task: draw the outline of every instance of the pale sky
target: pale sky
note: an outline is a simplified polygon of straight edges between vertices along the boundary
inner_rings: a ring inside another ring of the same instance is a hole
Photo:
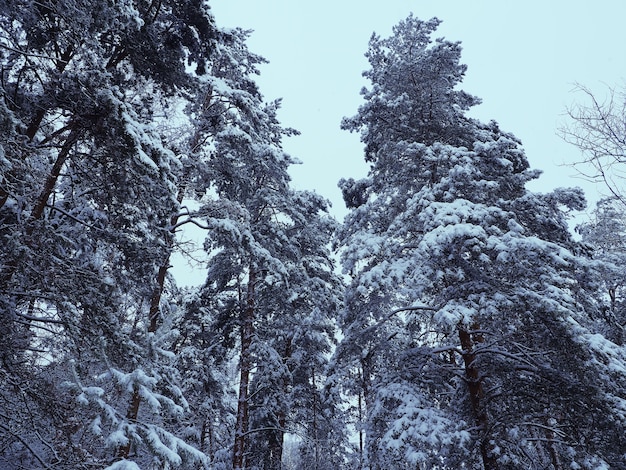
[[[266,100],[283,98],[283,108],[279,115],[282,125],[298,129],[302,135],[285,140],[286,152],[304,162],[291,170],[295,188],[315,190],[333,202],[332,214],[341,220],[345,212],[337,181],[342,177],[363,177],[367,172],[358,135],[339,130],[341,117],[354,115],[362,101],[359,91],[367,83],[360,73],[369,67],[364,54],[373,31],[385,38],[391,33],[391,27],[411,13],[424,20],[435,16],[443,21],[435,36],[463,42],[462,62],[469,66],[461,88],[484,101],[471,114],[484,121],[495,119],[501,127],[521,139],[532,167],[544,170],[544,175],[531,189],[544,192],[558,186],[583,186],[591,201],[598,199],[595,187],[575,177],[575,170],[561,165],[580,158],[577,149],[563,142],[557,135],[557,129],[564,121],[565,107],[583,99],[583,95],[572,92],[576,81],[603,95],[607,86],[622,86],[626,77],[626,0],[531,0],[512,2],[501,0],[320,0],[305,2],[293,0],[213,0],[210,4],[218,26],[255,30],[248,43],[250,50],[269,59],[257,81]]]

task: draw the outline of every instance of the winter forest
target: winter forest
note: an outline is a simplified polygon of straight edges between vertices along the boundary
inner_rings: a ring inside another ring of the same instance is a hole
[[[504,470],[626,469],[626,271],[626,209],[623,193],[609,172],[626,160],[625,98],[616,92],[608,105],[587,94],[591,104],[574,107],[562,137],[580,151],[586,171],[606,181],[613,196],[599,201],[589,221],[572,227],[571,214],[586,207],[582,189],[559,189],[543,194],[525,188],[541,172],[530,167],[519,139],[493,122],[481,122],[467,114],[481,99],[461,90],[465,70],[460,43],[437,38],[438,20],[407,16],[387,38],[374,34],[363,49],[369,62],[361,106],[336,125],[361,136],[369,174],[361,180],[347,174],[339,183],[349,213],[342,222],[330,217],[325,196],[293,188],[288,171],[297,158],[283,151],[282,140],[298,133],[278,121],[279,101],[266,101],[254,80],[264,59],[247,48],[248,31],[220,27],[206,0],[0,0],[0,469],[425,470],[429,469]],[[200,287],[178,287],[170,269],[174,255],[193,256],[204,250]],[[190,226],[203,232],[202,247],[182,242],[181,232]]]

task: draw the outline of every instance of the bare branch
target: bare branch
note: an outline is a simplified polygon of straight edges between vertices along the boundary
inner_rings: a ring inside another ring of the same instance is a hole
[[[399,313],[410,311],[431,311],[435,312],[440,309],[428,306],[409,306],[396,309],[387,314],[387,315],[375,324],[368,327],[362,330],[356,337],[362,337],[374,331],[383,325],[396,315]]]
[[[50,323],[63,325],[67,324],[64,321],[52,318],[34,316],[20,313],[16,313],[17,316],[26,320],[31,321],[46,323]]]
[[[186,219],[178,222],[174,225],[173,225],[168,229],[172,232],[173,232],[180,227],[188,223],[192,223],[200,228],[205,230],[209,230],[211,228],[207,225],[205,225],[201,223],[195,219],[191,217],[190,217]]]
[[[0,48],[3,49],[20,54],[26,57],[35,58],[45,59],[47,60],[54,61],[58,59],[56,57],[39,54],[32,53],[3,44],[0,43]]]
[[[33,448],[29,445],[27,441],[20,436],[19,434],[12,432],[10,428],[1,424],[0,423],[0,427],[6,432],[21,442],[24,446],[42,466],[42,468],[51,469]]]
[[[626,195],[623,188],[623,180],[626,176],[626,93],[609,87],[607,97],[601,101],[590,89],[582,85],[578,84],[574,90],[584,94],[589,105],[577,104],[565,110],[570,122],[559,129],[559,133],[563,140],[577,147],[582,152],[582,160],[572,164],[583,178],[593,182],[599,182],[605,185],[614,196],[626,205]]]

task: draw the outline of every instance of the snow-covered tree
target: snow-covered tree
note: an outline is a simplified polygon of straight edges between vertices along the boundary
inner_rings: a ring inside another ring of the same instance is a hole
[[[291,160],[280,148],[280,131],[275,116],[275,105],[269,105],[265,121],[246,123],[246,127],[230,127],[217,136],[212,168],[215,173],[213,187],[217,197],[209,198],[202,209],[209,231],[205,249],[211,255],[206,289],[217,304],[214,315],[223,329],[223,338],[238,345],[239,383],[233,454],[233,469],[256,465],[260,468],[278,468],[281,462],[284,434],[291,429],[290,416],[293,412],[289,390],[298,388],[293,373],[306,374],[302,380],[310,384],[323,373],[323,363],[334,337],[331,315],[337,308],[340,283],[334,273],[328,245],[334,224],[324,214],[327,202],[312,193],[294,191],[289,188],[287,170]],[[252,454],[251,440],[260,440],[265,443]]]
[[[337,410],[337,403],[324,394],[327,363],[334,342],[336,314],[340,305],[342,284],[334,272],[334,264],[329,255],[329,240],[335,228],[334,221],[323,215],[327,204],[317,195],[305,192],[292,192],[289,203],[295,208],[288,216],[294,221],[287,230],[281,257],[287,270],[286,285],[277,287],[271,304],[272,314],[257,334],[263,349],[258,355],[257,366],[251,385],[255,398],[251,403],[255,410],[251,412],[251,428],[261,430],[251,435],[253,452],[250,459],[262,468],[271,469],[281,468],[285,434],[290,433],[295,436],[301,454],[307,454],[307,466],[311,468],[338,468],[337,460],[341,458],[342,435],[332,435],[338,428],[329,424]]]
[[[626,327],[626,312],[624,308],[624,290],[626,286],[626,274],[623,269],[626,262],[626,215],[623,209],[623,203],[617,197],[599,200],[590,221],[577,226],[577,231],[581,234],[583,242],[589,245],[593,259],[598,261],[596,277],[600,284],[599,293],[599,298],[601,313],[608,329],[605,334],[616,343],[623,344],[626,339],[624,335],[624,327]]]
[[[569,234],[564,212],[585,206],[580,190],[560,189],[548,194],[534,194],[524,188],[526,183],[540,174],[530,169],[518,140],[493,123],[485,124],[464,116],[467,109],[480,101],[456,88],[463,76],[459,43],[429,39],[439,23],[436,19],[425,22],[411,16],[395,27],[391,38],[372,37],[367,55],[372,68],[365,73],[372,86],[362,91],[365,101],[355,117],[344,120],[346,130],[360,131],[371,170],[365,181],[343,180],[340,184],[351,210],[341,234],[342,262],[353,281],[347,292],[343,339],[335,356],[335,372],[346,376],[364,401],[364,464],[371,468],[601,468],[624,465],[623,444],[623,393],[607,379],[608,370],[623,370],[624,351],[603,336],[594,317],[597,307],[589,298],[591,266]],[[611,363],[598,371],[597,363]]]
[[[300,423],[306,421],[304,405],[290,397],[306,388],[309,394],[319,394],[323,386],[324,368],[334,337],[333,317],[341,298],[341,283],[334,272],[328,244],[336,223],[326,215],[326,200],[312,193],[294,191],[289,186],[288,166],[294,162],[281,148],[281,138],[296,131],[280,127],[276,115],[279,102],[265,104],[253,79],[262,58],[248,51],[246,43],[248,33],[237,28],[221,34],[207,67],[208,75],[201,80],[202,91],[187,107],[188,131],[174,143],[182,151],[183,177],[178,194],[185,198],[199,197],[200,209],[176,220],[175,227],[190,222],[207,230],[206,250],[209,260],[206,284],[189,298],[184,314],[177,324],[182,336],[176,344],[182,363],[186,395],[194,412],[189,422],[194,439],[215,465],[241,468],[246,464],[280,466],[285,432],[294,432],[308,443],[314,430]],[[231,369],[234,361],[239,366],[238,395],[233,401]],[[327,412],[330,405],[318,403],[317,409]],[[225,450],[232,454],[228,464]]]
[[[81,465],[105,465],[117,458],[130,457],[144,463],[154,458],[165,465],[205,457],[168,431],[185,407],[176,379],[172,355],[167,350],[173,339],[167,304],[159,302],[165,276],[160,276],[171,250],[171,217],[179,212],[176,189],[181,166],[158,125],[163,113],[173,114],[178,101],[196,90],[195,74],[204,73],[216,32],[206,5],[200,1],[181,2],[0,1],[2,80],[2,158],[0,166],[0,220],[2,243],[0,258],[2,325],[11,334],[3,338],[3,410],[6,461],[27,466],[77,468]],[[36,394],[31,391],[33,381],[41,388]],[[19,406],[30,412],[11,414]],[[14,457],[25,454],[21,462]]]

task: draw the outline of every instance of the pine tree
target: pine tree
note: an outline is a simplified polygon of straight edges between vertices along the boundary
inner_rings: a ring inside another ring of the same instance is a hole
[[[341,282],[334,272],[334,264],[330,257],[328,245],[336,224],[327,216],[322,216],[326,210],[326,202],[317,195],[306,192],[293,192],[288,195],[292,209],[289,215],[294,224],[286,233],[289,244],[283,242],[282,258],[287,270],[287,285],[279,287],[274,296],[271,308],[275,312],[258,333],[260,348],[256,371],[252,383],[255,398],[251,404],[255,409],[251,417],[251,428],[262,430],[251,435],[254,452],[251,457],[252,462],[264,462],[260,468],[272,469],[281,467],[286,433],[294,434],[300,454],[305,454],[308,468],[337,468],[336,463],[341,457],[342,438],[331,433],[338,431],[332,424],[332,417],[338,411],[336,402],[324,394],[327,364],[334,343],[335,329],[335,317],[340,305]]]
[[[624,229],[625,217],[621,201],[617,198],[609,198],[598,201],[591,220],[578,226],[577,231],[582,235],[582,241],[588,245],[594,260],[598,261],[596,269],[599,285],[598,294],[601,313],[608,329],[603,333],[614,342],[621,345],[625,343],[624,330],[626,323],[624,308],[624,286],[626,281],[622,268],[624,264],[626,241]]]
[[[290,420],[289,389],[299,368],[309,367],[305,380],[313,380],[316,366],[330,350],[333,334],[333,325],[328,318],[337,307],[337,290],[340,283],[333,273],[327,246],[333,225],[320,215],[325,209],[325,201],[314,194],[293,192],[288,186],[287,166],[291,161],[279,147],[280,130],[276,127],[275,106],[267,108],[266,128],[230,129],[218,135],[213,165],[217,172],[214,187],[218,198],[207,202],[202,209],[209,229],[206,247],[211,256],[206,288],[223,305],[214,314],[224,330],[224,339],[233,342],[232,334],[237,334],[239,373],[238,402],[234,435],[233,468],[244,468],[248,465],[266,465],[260,468],[278,468],[282,459],[283,441]],[[249,442],[264,441],[254,454]],[[308,323],[314,318],[318,319],[314,325]],[[321,375],[323,363],[317,373]]]
[[[131,452],[139,462],[155,457],[167,463],[187,458],[203,460],[203,456],[168,431],[172,419],[185,409],[168,349],[173,334],[167,312],[156,314],[165,277],[160,268],[166,263],[171,249],[171,220],[179,209],[175,190],[181,165],[159,130],[157,113],[172,113],[177,101],[194,91],[197,82],[189,68],[204,73],[215,31],[209,14],[202,2],[111,3],[107,2],[34,2],[0,2],[3,70],[2,91],[3,153],[0,181],[0,217],[3,242],[0,257],[3,326],[12,332],[3,345],[4,415],[21,406],[31,412],[17,414],[3,424],[7,445],[3,447],[8,462],[23,452],[23,466],[54,464],[71,468],[92,464],[103,465]],[[140,412],[140,401],[151,405]],[[30,422],[28,434],[19,430]]]
[[[584,207],[581,191],[561,189],[545,195],[528,192],[523,185],[539,175],[530,169],[518,140],[493,123],[484,124],[466,117],[464,112],[479,100],[456,89],[466,68],[459,64],[460,44],[429,39],[439,20],[421,21],[411,16],[394,28],[391,38],[372,37],[367,55],[372,68],[364,74],[373,84],[362,92],[366,102],[355,117],[344,120],[346,130],[360,131],[371,170],[367,180],[341,182],[347,204],[352,206],[341,235],[343,265],[354,280],[347,291],[343,340],[334,359],[359,388],[365,403],[365,460],[370,468],[594,468],[623,464],[623,456],[611,449],[620,448],[624,424],[618,387],[610,386],[596,364],[608,355],[615,368],[622,364],[623,352],[601,334],[593,317],[598,306],[588,299],[593,287],[590,264],[569,234],[564,211]],[[592,436],[609,428],[616,440],[608,446]]]
[[[326,201],[311,193],[293,191],[289,186],[288,166],[294,162],[281,148],[281,139],[296,132],[280,127],[276,117],[279,102],[265,104],[251,76],[262,59],[248,52],[245,44],[246,32],[233,30],[230,43],[223,44],[212,62],[213,78],[206,79],[204,96],[192,107],[191,121],[195,129],[187,144],[190,165],[196,165],[188,186],[205,197],[195,217],[208,232],[205,247],[210,258],[206,286],[190,306],[185,319],[186,327],[194,337],[186,351],[195,356],[209,355],[212,363],[222,363],[235,349],[239,370],[237,407],[234,418],[232,468],[242,468],[249,463],[275,468],[281,463],[285,433],[297,426],[292,423],[295,411],[289,403],[294,374],[306,373],[299,380],[317,382],[321,390],[324,364],[334,337],[332,315],[337,309],[340,282],[334,273],[327,247],[335,224],[325,215]],[[216,340],[208,343],[211,351],[200,352],[200,343],[206,344],[207,334]],[[228,384],[216,396],[229,397]],[[263,442],[253,453],[250,442]],[[200,332],[194,324],[207,324]],[[227,412],[223,402],[215,407]],[[215,431],[225,438],[223,430]]]

